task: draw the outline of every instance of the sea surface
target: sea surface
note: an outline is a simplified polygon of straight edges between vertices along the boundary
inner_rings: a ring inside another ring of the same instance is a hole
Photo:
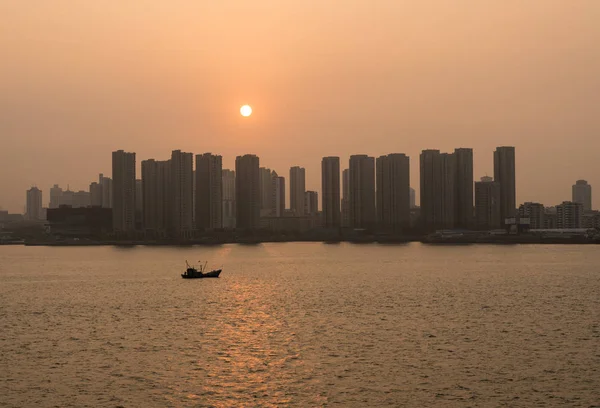
[[[474,407],[600,407],[600,246],[471,245],[452,246],[295,243],[203,247],[95,247],[67,248],[0,246],[0,407]],[[220,279],[184,280],[179,277],[187,261],[202,261],[224,269]]]

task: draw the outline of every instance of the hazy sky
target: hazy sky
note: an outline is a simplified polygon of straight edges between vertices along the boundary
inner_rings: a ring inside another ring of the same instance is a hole
[[[600,0],[315,0],[295,1],[273,0],[106,0],[0,0],[0,207],[20,213],[25,203],[25,190],[34,184],[43,190],[46,205],[52,183],[86,190],[99,173],[111,174],[111,150],[136,151],[138,163],[147,158],[167,159],[172,149],[222,154],[225,166],[232,168],[236,154],[257,153],[262,164],[288,177],[291,164],[307,167],[307,188],[320,190],[320,159],[326,155],[339,155],[345,168],[350,154],[407,153],[411,159],[411,184],[418,190],[418,154],[427,147],[450,151],[457,147],[474,147],[476,177],[493,173],[492,152],[497,145],[517,146],[517,202],[536,200],[550,206],[570,198],[571,186],[580,177],[588,180],[595,189],[594,207],[600,207]],[[244,102],[254,106],[252,118],[241,118],[239,108]]]

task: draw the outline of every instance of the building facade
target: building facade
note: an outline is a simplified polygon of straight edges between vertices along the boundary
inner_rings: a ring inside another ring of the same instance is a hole
[[[409,157],[404,154],[388,154],[390,155],[378,157],[376,161],[376,206],[378,229],[386,231],[398,231],[410,227],[410,164]]]
[[[271,209],[272,207],[271,215],[276,217],[280,217],[284,216],[285,211],[286,207],[285,199],[286,195],[285,184],[285,179],[283,176],[279,176],[274,170],[272,173],[272,186],[271,190],[272,194],[272,198]]]
[[[309,216],[314,216],[318,214],[318,193],[315,191],[306,191],[304,196],[305,208],[304,213]]]
[[[176,150],[172,152],[170,163],[171,163],[171,184],[169,189],[170,199],[170,233],[173,238],[185,239],[191,237],[194,230],[193,219],[193,154]]]
[[[142,228],[148,237],[166,237],[169,230],[169,222],[171,214],[169,205],[170,196],[169,191],[171,183],[171,160],[159,161],[150,158],[149,160],[142,161],[142,193],[143,199],[142,214],[143,224]]]
[[[33,187],[26,191],[26,220],[40,220],[44,219],[43,215],[42,196],[42,191],[36,187]]]
[[[499,183],[494,181],[491,177],[482,177],[480,182],[475,182],[475,228],[479,230],[491,230],[500,228],[502,224],[501,222],[500,201],[500,187]]]
[[[455,202],[454,206],[455,214],[455,227],[466,229],[471,229],[473,225],[473,196],[474,192],[473,163],[473,150],[470,148],[457,148],[454,152],[454,159],[456,164],[455,181]]]
[[[376,225],[375,185],[375,159],[366,155],[351,155],[349,163],[349,207],[350,227],[356,229],[374,229]]]
[[[506,219],[515,217],[516,211],[516,168],[515,147],[504,146],[496,149],[494,153],[494,180],[500,184],[500,198],[501,220],[503,226]]]
[[[349,205],[350,196],[349,189],[350,191],[349,173],[349,169],[344,169],[342,172],[342,186],[341,209],[341,226],[344,228],[350,228],[350,203]]]
[[[442,229],[454,228],[455,224],[455,171],[456,167],[454,154],[442,153],[438,150],[423,150],[420,156],[420,165],[421,203],[420,210],[422,227],[427,231]]]
[[[305,181],[305,169],[299,166],[295,166],[290,168],[290,208],[295,216],[303,216],[305,213],[305,194],[306,190]]]
[[[583,208],[583,204],[567,201],[566,201],[556,206],[557,220],[557,229],[575,229],[582,228],[583,216],[584,213]]]
[[[222,171],[222,187],[223,193],[222,206],[223,228],[228,229],[236,229],[236,213],[235,202],[236,198],[235,189],[235,171],[224,169]]]
[[[544,229],[544,220],[545,208],[543,204],[539,203],[530,202],[526,202],[519,206],[518,214],[520,219],[529,219],[529,225],[530,229]]]
[[[322,200],[323,226],[326,228],[340,228],[340,222],[340,161],[339,157],[323,157],[321,165],[322,169]]]
[[[222,187],[222,157],[218,155],[213,155],[209,153],[196,156],[196,190],[195,207],[196,213],[195,220],[197,229],[206,230],[219,229],[223,228],[222,201],[223,192]]]
[[[112,218],[113,224],[113,231],[117,234],[122,234],[129,235],[135,232],[136,190],[136,154],[120,150],[112,153],[112,184],[113,214]]]
[[[247,154],[236,158],[236,167],[235,174],[236,186],[235,190],[236,194],[236,228],[250,230],[260,228],[261,192],[260,190],[259,159],[256,155]]]
[[[592,189],[586,180],[577,180],[575,184],[572,187],[572,202],[578,203],[582,204],[584,213],[592,210]]]

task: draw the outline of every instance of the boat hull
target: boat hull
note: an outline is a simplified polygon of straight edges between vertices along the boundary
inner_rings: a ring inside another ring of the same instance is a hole
[[[204,273],[198,272],[190,274],[185,273],[180,275],[182,278],[187,279],[191,279],[212,278],[218,278],[222,270],[220,268],[219,270],[215,270],[210,272]]]

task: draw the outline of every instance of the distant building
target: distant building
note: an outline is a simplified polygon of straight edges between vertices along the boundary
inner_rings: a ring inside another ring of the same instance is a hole
[[[230,229],[236,228],[236,209],[235,202],[236,198],[235,187],[235,172],[227,169],[222,169],[222,187],[223,193],[222,206],[223,228]]]
[[[454,158],[456,166],[455,175],[455,201],[454,205],[455,217],[455,226],[464,229],[470,229],[473,225],[473,190],[474,186],[473,167],[473,150],[470,148],[457,148],[454,152]]]
[[[61,188],[56,184],[51,188],[50,189],[50,195],[49,208],[58,208],[60,205],[61,199],[63,192],[62,188]]]
[[[543,224],[543,228],[546,229],[558,229],[558,222],[557,211],[556,207],[546,207],[544,211]]]
[[[442,153],[438,150],[423,150],[420,156],[420,182],[421,186],[420,201],[420,207],[422,224],[425,230],[433,230],[454,228],[455,224],[455,177],[456,169],[455,156],[452,154]]]
[[[410,190],[410,207],[411,209],[416,208],[416,193],[415,189],[411,187]]]
[[[491,177],[482,177],[480,182],[475,182],[475,225],[477,230],[491,230],[501,228],[502,225],[500,211],[500,187],[499,183],[494,181]]]
[[[306,190],[305,183],[305,169],[297,166],[295,166],[290,168],[290,208],[295,216],[303,216],[305,208],[305,194]]]
[[[179,150],[173,150],[171,157],[171,183],[169,191],[170,197],[170,205],[171,217],[170,222],[171,236],[177,238],[188,238],[192,236],[193,228],[193,154],[188,152],[183,152]]]
[[[378,157],[376,163],[376,206],[378,227],[383,230],[398,231],[410,227],[410,168],[409,157],[403,154],[388,154],[390,155]]]
[[[350,196],[349,204],[350,226],[356,229],[374,229],[376,222],[375,189],[375,159],[366,155],[351,155],[349,163],[349,182],[350,186],[349,190]]]
[[[516,192],[515,147],[497,147],[494,153],[494,180],[500,184],[500,209],[501,221],[504,226],[505,219],[514,217],[516,212]]]
[[[588,182],[584,180],[577,180],[575,185],[572,186],[572,202],[578,203],[582,204],[584,213],[592,210],[592,189]]]
[[[279,176],[274,170],[272,173],[272,206],[271,204],[272,211],[271,215],[278,217],[284,216],[286,204],[285,201],[286,194],[285,187],[285,177]]]
[[[113,223],[112,218],[113,213],[111,209],[98,207],[78,208],[73,208],[66,206],[57,208],[47,210],[47,217],[50,228],[50,233],[53,235],[68,238],[99,238],[111,232]]]
[[[259,167],[259,181],[260,203],[260,215],[270,215],[273,211],[272,205],[273,201],[272,196],[273,196],[272,189],[272,172],[270,168]]]
[[[27,190],[26,197],[26,213],[25,215],[27,220],[43,220],[42,207],[42,191],[36,187],[32,187],[31,189]]]
[[[99,182],[102,187],[102,208],[113,208],[113,187],[112,178],[104,177],[101,173],[99,176]]]
[[[259,185],[260,181],[259,170],[259,158],[255,155],[248,154],[236,157],[236,189],[236,228],[241,229],[256,229],[260,228],[260,220],[261,198]]]
[[[73,192],[72,201],[72,207],[75,208],[81,208],[90,207],[91,205],[91,196],[90,192],[86,191],[80,190],[81,191]]]
[[[118,234],[132,234],[135,230],[135,216],[136,206],[135,202],[136,190],[136,160],[135,153],[130,153],[120,150],[112,153],[113,195],[113,214],[112,218],[113,224],[113,231]]]
[[[556,206],[557,218],[557,229],[576,229],[582,227],[583,215],[583,205],[580,203],[566,201]]]
[[[600,229],[600,211],[587,211],[589,212],[584,212],[582,220],[582,228],[587,228],[587,229],[591,228]]]
[[[147,237],[162,238],[166,237],[168,233],[170,216],[169,205],[170,196],[169,191],[171,183],[171,164],[170,160],[160,161],[150,159],[142,161],[141,167],[142,173],[142,184],[143,206],[142,214],[143,224],[142,228],[145,232]]]
[[[544,229],[544,220],[545,208],[543,204],[530,202],[526,202],[519,207],[518,215],[520,219],[529,219],[529,223],[530,229]]]
[[[102,207],[102,185],[97,182],[92,182],[89,187],[90,199],[91,206],[96,207]]]
[[[323,226],[326,228],[340,228],[340,162],[339,157],[324,157],[322,160],[322,200]]]
[[[349,173],[349,169],[344,169],[342,173],[342,187],[341,210],[341,226],[345,228],[350,228],[350,204],[349,202],[350,198],[350,194],[349,192],[350,188]]]
[[[209,153],[196,156],[196,198],[195,202],[196,210],[196,228],[201,229],[219,229],[223,228],[222,198],[223,194],[222,187],[222,157],[218,155],[213,155]]]
[[[305,208],[304,213],[309,216],[316,216],[318,213],[318,193],[315,191],[306,191],[304,196]]]

